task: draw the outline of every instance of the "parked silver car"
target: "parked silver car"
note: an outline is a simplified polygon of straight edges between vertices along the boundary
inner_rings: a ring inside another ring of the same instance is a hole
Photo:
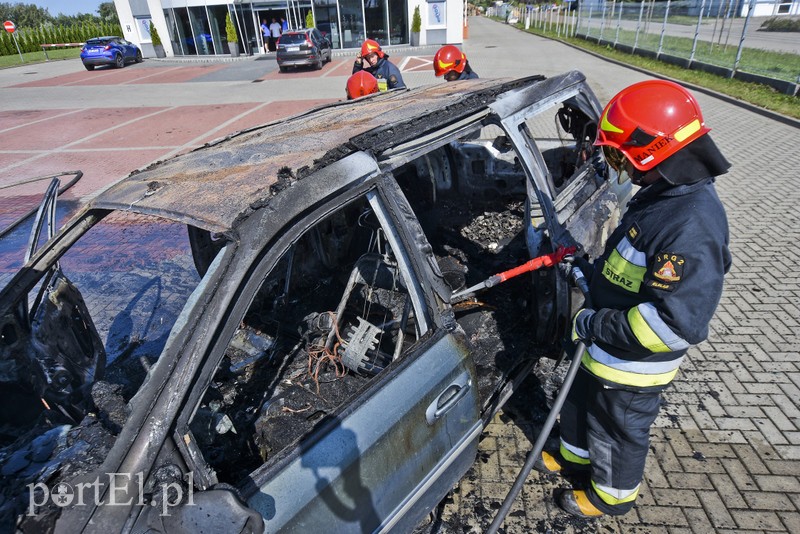
[[[0,527],[56,528],[66,532],[410,531],[441,501],[474,462],[481,432],[541,356],[556,356],[575,301],[562,268],[548,268],[503,284],[475,299],[451,303],[453,292],[561,246],[576,246],[597,257],[604,237],[616,224],[631,190],[606,166],[593,141],[601,108],[579,71],[551,78],[483,79],[387,93],[321,107],[295,117],[239,133],[135,173],[102,193],[41,247],[0,293],[0,382],[4,408],[0,413]]]

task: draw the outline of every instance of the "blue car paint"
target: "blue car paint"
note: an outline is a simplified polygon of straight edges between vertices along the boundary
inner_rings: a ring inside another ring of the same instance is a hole
[[[92,70],[95,66],[110,65],[116,65],[118,56],[123,58],[123,65],[132,62],[137,62],[141,60],[141,53],[139,49],[136,45],[116,36],[107,36],[88,39],[81,50],[80,56],[83,63],[87,70]]]

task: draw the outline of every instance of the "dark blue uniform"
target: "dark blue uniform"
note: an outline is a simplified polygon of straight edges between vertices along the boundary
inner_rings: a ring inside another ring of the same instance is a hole
[[[587,492],[590,502],[606,514],[622,515],[634,505],[642,477],[649,445],[649,429],[658,414],[661,392],[672,381],[689,347],[706,339],[709,324],[721,296],[724,275],[731,265],[728,227],[725,211],[715,191],[713,178],[706,178],[694,183],[672,186],[663,179],[637,192],[620,224],[608,240],[604,253],[595,262],[590,284],[592,307],[597,310],[591,321],[581,368],[561,413],[561,456],[568,461],[591,466],[591,488]]]
[[[478,79],[479,77],[476,72],[475,72],[467,65],[465,69],[459,76],[456,80]]]
[[[352,72],[352,75],[361,70],[364,70],[374,76],[378,81],[379,91],[385,91],[391,89],[402,88],[406,88],[399,68],[388,60],[388,54],[384,53],[384,57],[378,59],[377,64],[373,67],[365,67],[359,61],[355,61]]]

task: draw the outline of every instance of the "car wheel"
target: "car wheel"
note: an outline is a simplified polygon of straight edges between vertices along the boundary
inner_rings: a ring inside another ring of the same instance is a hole
[[[137,50],[135,58],[135,62],[138,63],[142,63],[143,61],[143,59],[141,51]]]
[[[321,70],[323,66],[323,60],[320,56],[320,58],[318,61],[314,66],[315,70]]]
[[[125,64],[124,57],[120,54],[119,54],[115,56],[115,68],[119,69],[124,68]]]
[[[95,67],[94,65],[84,64],[85,69],[88,71],[93,71]]]

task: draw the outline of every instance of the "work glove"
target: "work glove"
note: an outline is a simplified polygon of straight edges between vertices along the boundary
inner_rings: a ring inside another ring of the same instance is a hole
[[[587,283],[591,283],[592,278],[594,270],[594,265],[582,256],[575,256],[573,261],[574,265],[578,267],[581,271],[586,279]]]
[[[590,345],[593,339],[592,330],[592,321],[595,314],[594,310],[587,308],[582,308],[574,315],[572,322],[572,327],[571,340],[576,343],[579,341],[583,341],[586,345]]]

